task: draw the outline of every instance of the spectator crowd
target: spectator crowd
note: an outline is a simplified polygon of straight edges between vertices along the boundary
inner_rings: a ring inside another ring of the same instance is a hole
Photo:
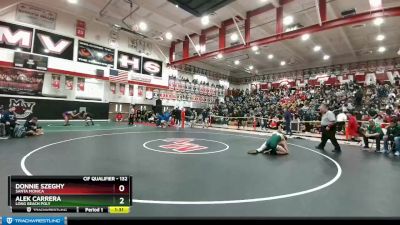
[[[318,124],[321,118],[319,107],[323,104],[328,105],[330,110],[334,112],[337,117],[337,131],[345,135],[348,129],[347,135],[351,137],[359,136],[363,138],[365,148],[368,148],[368,139],[375,139],[377,151],[384,152],[387,148],[386,144],[382,150],[378,142],[385,140],[390,136],[394,144],[394,137],[400,136],[400,132],[397,131],[397,122],[400,115],[400,103],[397,97],[400,92],[400,86],[387,83],[378,83],[373,85],[363,86],[350,82],[340,85],[333,86],[323,85],[317,87],[307,86],[300,88],[279,87],[279,89],[263,90],[229,90],[223,102],[217,102],[212,109],[213,123],[226,125],[243,126],[250,124],[262,130],[269,128],[276,129],[282,124],[285,128],[287,134],[291,134],[293,129],[302,132],[319,132],[319,128]],[[346,122],[350,121],[350,117],[353,122],[351,129],[345,126]],[[385,131],[390,131],[392,127],[395,130],[390,135],[384,135]],[[399,150],[400,148],[400,138],[399,140]]]

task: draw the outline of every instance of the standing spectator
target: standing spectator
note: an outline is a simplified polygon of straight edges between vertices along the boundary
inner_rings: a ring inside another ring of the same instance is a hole
[[[209,111],[205,109],[203,109],[202,116],[202,125],[203,129],[205,125],[208,129],[209,115]]]
[[[336,148],[332,151],[335,152],[341,152],[340,146],[339,145],[335,136],[336,128],[336,119],[334,113],[328,109],[328,107],[324,104],[323,103],[320,107],[320,111],[322,115],[321,122],[321,130],[322,134],[321,138],[321,142],[316,148],[320,150],[324,150],[324,148],[328,140],[331,140],[331,142],[334,146]]]
[[[140,109],[138,108],[136,111],[136,122],[142,122],[140,121],[141,117],[141,113],[142,113]]]
[[[288,108],[285,108],[284,117],[285,121],[286,135],[292,135],[291,124],[292,119],[292,115]]]
[[[362,137],[363,135],[364,145],[364,149],[369,149],[369,145],[368,140],[371,139],[375,139],[376,141],[376,152],[384,152],[383,151],[383,150],[381,151],[380,146],[380,142],[382,139],[384,135],[380,125],[375,123],[374,120],[370,119],[369,121],[369,125],[367,129],[367,132],[363,132]]]
[[[135,114],[131,113],[129,115],[128,125],[134,125],[134,115]]]
[[[4,137],[6,135],[5,130],[5,124],[1,122],[2,116],[3,118],[4,110],[4,106],[2,105],[0,105],[0,137]]]
[[[195,123],[196,125],[197,117],[197,113],[195,109],[193,109],[192,112],[192,118],[190,122],[191,122],[191,127],[194,127]]]
[[[348,124],[346,128],[345,127],[346,133],[346,141],[349,138],[353,140],[354,140],[354,138],[358,136],[358,132],[359,128],[356,117],[350,112],[347,112]]]
[[[177,126],[179,127],[181,123],[181,118],[182,120],[181,115],[182,112],[179,108],[178,106],[175,111],[176,115],[175,116],[176,120],[175,122],[176,126]]]
[[[362,88],[361,88],[357,86],[355,94],[355,106],[357,110],[361,110],[360,109],[362,105],[362,103],[364,92],[363,94]]]
[[[4,113],[2,117],[0,122],[4,124],[5,124],[5,135],[7,136],[11,136],[13,135],[14,127],[15,129],[17,119],[15,113],[15,107],[11,107],[9,110]]]

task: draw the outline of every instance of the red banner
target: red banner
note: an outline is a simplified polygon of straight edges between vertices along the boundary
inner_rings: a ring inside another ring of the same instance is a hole
[[[121,95],[125,95],[125,84],[120,83],[119,86],[119,91]]]
[[[110,91],[112,94],[116,94],[116,84],[114,83],[110,83]]]
[[[134,86],[133,85],[129,85],[129,94],[130,96],[134,96]]]
[[[65,89],[68,90],[73,90],[73,77],[67,76],[65,78]]]
[[[85,38],[86,24],[84,21],[78,20],[77,19],[76,28],[76,36],[83,38]]]
[[[138,96],[141,97],[143,96],[143,90],[144,92],[143,88],[144,90],[143,86],[138,86]]]
[[[85,79],[83,78],[78,78],[77,86],[77,90],[80,91],[84,91],[85,87]]]
[[[53,89],[58,89],[56,90],[60,89],[60,75],[52,75],[52,82],[51,84]]]

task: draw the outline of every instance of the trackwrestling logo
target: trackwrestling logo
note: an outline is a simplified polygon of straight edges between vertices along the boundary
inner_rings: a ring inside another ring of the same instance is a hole
[[[9,107],[15,107],[16,109],[15,111],[17,119],[25,119],[33,113],[34,106],[37,104],[34,102],[27,102],[23,99],[10,99],[10,102]]]
[[[65,218],[63,217],[3,217],[3,221],[2,219],[3,224],[7,224],[11,225],[11,224],[15,225],[22,224],[26,225],[39,224],[47,224],[60,225],[64,225],[65,221]]]

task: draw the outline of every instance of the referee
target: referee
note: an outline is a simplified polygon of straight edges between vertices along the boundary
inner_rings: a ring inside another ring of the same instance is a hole
[[[321,104],[320,111],[322,115],[321,122],[321,130],[322,134],[321,138],[321,142],[316,148],[320,150],[324,150],[324,148],[328,140],[330,139],[335,148],[333,151],[338,153],[342,151],[339,145],[335,136],[336,130],[336,120],[335,116],[333,112],[329,110],[325,104]]]

